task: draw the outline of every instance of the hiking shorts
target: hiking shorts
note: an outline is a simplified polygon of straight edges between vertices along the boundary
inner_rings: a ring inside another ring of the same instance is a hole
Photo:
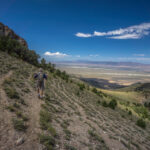
[[[44,90],[44,81],[42,82],[37,82],[37,88],[41,89],[39,90]]]

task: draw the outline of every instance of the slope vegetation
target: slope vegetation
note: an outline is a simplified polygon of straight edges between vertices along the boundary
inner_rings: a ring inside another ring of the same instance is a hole
[[[32,77],[34,73],[38,71],[38,68],[21,60],[11,56],[4,52],[0,52],[0,119],[0,149],[5,150],[9,149],[14,150],[19,150],[23,149],[34,150],[38,149],[42,150],[46,149],[50,150],[54,149],[59,150],[98,150],[102,149],[104,150],[111,149],[120,150],[135,149],[148,150],[150,145],[150,129],[148,120],[146,123],[147,125],[145,129],[144,129],[136,125],[137,116],[129,115],[128,112],[123,110],[118,107],[112,109],[109,107],[104,107],[103,102],[107,99],[111,100],[111,97],[102,93],[98,94],[86,84],[79,83],[71,79],[67,80],[64,80],[55,73],[51,73],[47,71],[48,77],[46,84],[45,99],[38,99],[35,86],[35,82]]]

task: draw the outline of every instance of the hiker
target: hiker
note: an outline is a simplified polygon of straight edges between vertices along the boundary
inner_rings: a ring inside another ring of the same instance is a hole
[[[47,75],[44,73],[42,68],[40,68],[39,71],[39,73],[37,73],[34,75],[34,79],[37,79],[37,88],[38,96],[39,98],[43,98],[44,96],[44,80],[47,79]]]

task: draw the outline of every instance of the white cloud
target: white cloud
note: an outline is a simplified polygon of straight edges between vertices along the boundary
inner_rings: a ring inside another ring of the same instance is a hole
[[[94,31],[94,33],[92,34],[81,33],[77,33],[76,36],[81,37],[85,37],[100,36],[105,36],[112,39],[139,39],[146,35],[149,35],[150,33],[150,23],[142,23],[142,24],[131,26],[130,26],[126,28],[121,28],[119,29],[106,32],[102,32]]]
[[[63,53],[57,52],[54,53],[50,52],[48,52],[48,51],[44,53],[45,56],[49,56],[60,57],[64,57],[69,55]]]
[[[88,33],[84,34],[86,33],[81,33],[79,32],[75,34],[77,37],[84,37],[85,38],[92,37],[92,35]]]
[[[107,38],[116,39],[137,39],[141,38],[141,35],[135,34],[137,33],[133,33],[131,34],[127,34],[116,36],[112,36]]]
[[[133,56],[144,57],[146,55],[144,54],[133,54]]]
[[[98,57],[100,55],[97,54],[93,54],[95,55],[91,54],[90,53],[89,57]]]
[[[94,36],[104,36],[108,34],[105,32],[100,32],[94,31]]]

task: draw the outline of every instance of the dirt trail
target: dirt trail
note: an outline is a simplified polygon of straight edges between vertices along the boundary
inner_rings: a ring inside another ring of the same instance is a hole
[[[9,105],[7,96],[6,95],[4,90],[3,89],[2,85],[5,80],[11,76],[13,72],[11,70],[9,73],[4,76],[0,79],[0,123],[0,150],[10,150],[8,149],[15,150],[27,150],[25,149],[32,150],[38,150],[41,145],[39,144],[38,137],[38,133],[40,133],[41,132],[39,124],[39,113],[41,108],[41,104],[44,102],[42,100],[38,99],[36,91],[33,90],[35,89],[30,88],[30,94],[28,94],[24,97],[25,103],[26,101],[27,106],[23,106],[23,108],[22,108],[25,114],[28,116],[29,120],[27,123],[27,125],[28,127],[26,132],[25,133],[16,131],[13,126],[12,123],[12,117],[15,117],[15,114],[10,112],[6,109],[6,106]],[[18,146],[16,144],[17,139],[20,139],[18,138],[22,138],[24,139],[24,143]]]
[[[38,140],[38,135],[41,131],[39,123],[39,119],[40,115],[39,115],[41,108],[41,104],[45,103],[42,100],[38,99],[37,94],[34,90],[32,90],[29,96],[26,97],[26,101],[28,105],[27,110],[26,110],[28,113],[29,119],[28,123],[28,127],[26,135],[27,136],[26,139],[25,143],[22,146],[23,148],[36,150],[39,149],[39,145],[40,147]]]

